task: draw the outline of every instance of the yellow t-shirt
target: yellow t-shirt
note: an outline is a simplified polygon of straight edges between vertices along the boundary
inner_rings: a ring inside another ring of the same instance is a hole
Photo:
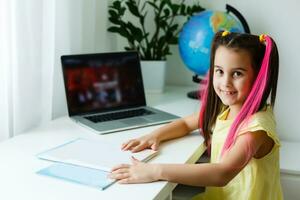
[[[193,199],[198,200],[202,199],[223,200],[279,200],[283,199],[280,181],[279,152],[280,142],[276,133],[276,125],[273,113],[270,107],[268,107],[263,111],[258,112],[252,116],[246,127],[240,130],[239,134],[261,130],[265,131],[268,135],[274,141],[274,145],[271,151],[263,157],[258,159],[252,158],[249,162],[236,177],[234,177],[225,187],[207,187],[205,192],[194,197]],[[234,120],[225,120],[230,110],[228,109],[218,116],[213,133],[211,147],[211,163],[219,163],[221,151],[230,127],[233,121]]]

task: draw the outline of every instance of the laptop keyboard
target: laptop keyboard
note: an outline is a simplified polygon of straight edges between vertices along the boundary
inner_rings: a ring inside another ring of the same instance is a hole
[[[85,117],[87,119],[95,123],[100,122],[116,120],[121,119],[133,117],[140,116],[149,115],[154,113],[150,111],[145,109],[137,109],[135,110],[131,110],[119,112],[112,113],[106,114],[96,115]]]

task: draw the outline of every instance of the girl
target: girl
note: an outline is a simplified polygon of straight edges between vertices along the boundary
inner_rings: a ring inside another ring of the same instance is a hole
[[[207,85],[202,95],[200,113],[177,120],[145,136],[131,140],[123,144],[122,149],[135,152],[147,148],[158,149],[160,142],[184,136],[196,129],[200,128],[206,144],[211,151],[211,163],[199,164],[146,164],[133,159],[133,165],[123,164],[115,167],[110,174],[110,178],[117,179],[119,183],[130,183],[151,182],[161,180],[196,186],[206,186],[206,191],[197,198],[210,199],[255,199],[273,200],[282,199],[282,195],[280,183],[279,156],[279,149],[280,143],[275,130],[275,120],[272,112],[275,101],[278,73],[278,54],[275,42],[267,35],[259,36],[221,31],[216,34],[213,40],[211,55],[210,69],[207,76]]]

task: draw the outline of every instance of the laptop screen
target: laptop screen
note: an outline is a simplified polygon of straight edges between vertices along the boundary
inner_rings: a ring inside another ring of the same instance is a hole
[[[61,56],[66,94],[68,109],[70,116],[81,114],[96,113],[122,109],[146,105],[143,85],[142,76],[138,54],[137,52],[119,52],[115,53],[104,53],[94,54],[72,55]]]

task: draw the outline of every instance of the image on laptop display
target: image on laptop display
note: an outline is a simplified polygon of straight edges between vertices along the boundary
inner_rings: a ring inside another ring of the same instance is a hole
[[[69,116],[78,122],[95,130],[100,133],[107,133],[121,130],[171,121],[177,117],[168,113],[163,112],[146,106],[146,101],[145,97],[139,57],[137,52],[117,52],[115,53],[101,53],[95,54],[67,55],[61,57],[67,102]],[[124,114],[117,115],[120,112]]]
[[[145,102],[144,96],[143,83],[139,76],[140,70],[136,70],[132,65],[135,65],[136,54],[129,54],[125,56],[118,54],[110,54],[106,55],[98,55],[80,56],[76,59],[67,59],[64,64],[64,76],[66,84],[67,96],[71,116],[73,115],[92,112],[108,110],[112,110],[115,108],[119,109],[123,107],[144,106]]]

